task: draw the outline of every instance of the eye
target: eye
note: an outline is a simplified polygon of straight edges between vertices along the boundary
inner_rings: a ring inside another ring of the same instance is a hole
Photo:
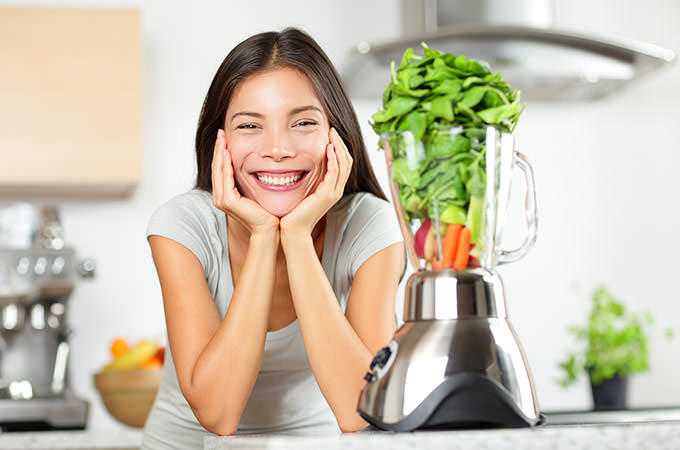
[[[296,128],[298,126],[306,127],[310,126],[317,125],[317,122],[309,120],[303,120],[295,124]]]
[[[246,124],[242,124],[238,126],[237,127],[237,128],[242,129],[253,129],[257,128],[256,125],[255,125],[251,123],[244,123]]]

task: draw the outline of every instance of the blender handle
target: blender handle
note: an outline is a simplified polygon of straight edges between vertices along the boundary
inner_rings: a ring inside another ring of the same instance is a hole
[[[500,249],[497,260],[498,264],[501,264],[513,262],[525,256],[534,244],[537,237],[537,215],[536,196],[533,172],[532,168],[527,158],[520,152],[514,150],[513,166],[518,166],[522,171],[526,183],[525,210],[525,217],[527,228],[527,233],[521,246],[513,250],[506,250]]]

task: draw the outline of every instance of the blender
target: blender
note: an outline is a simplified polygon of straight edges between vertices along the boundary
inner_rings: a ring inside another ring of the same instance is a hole
[[[390,191],[404,238],[409,261],[417,271],[407,280],[404,305],[404,324],[398,329],[389,343],[376,354],[365,377],[366,382],[359,397],[357,412],[375,428],[394,431],[437,428],[524,427],[540,425],[544,420],[539,411],[531,372],[517,335],[508,318],[505,290],[495,267],[521,259],[534,244],[537,230],[536,200],[532,168],[525,156],[515,150],[513,135],[491,126],[477,130],[479,152],[468,167],[477,164],[476,181],[477,188],[469,202],[467,217],[462,216],[464,210],[456,205],[456,185],[445,181],[447,171],[462,170],[455,162],[463,162],[464,152],[456,153],[455,146],[463,132],[463,127],[444,127],[433,141],[416,141],[410,131],[395,131],[381,135],[390,181]],[[522,245],[510,251],[500,247],[514,167],[521,170],[526,184],[525,211],[526,231]],[[472,228],[469,255],[446,265],[448,226],[443,220],[465,222]],[[437,173],[418,179],[408,179],[421,164],[446,166]],[[438,152],[451,155],[433,162],[429,155]],[[423,197],[412,197],[414,191],[408,185],[428,193]],[[417,219],[415,212],[420,212],[427,220]]]

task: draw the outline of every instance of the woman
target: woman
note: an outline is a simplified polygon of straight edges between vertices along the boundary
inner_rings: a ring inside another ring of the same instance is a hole
[[[169,344],[161,386],[145,427],[143,448],[199,448],[204,436],[279,431],[356,431],[367,425],[356,412],[357,400],[373,355],[390,340],[395,328],[394,300],[404,266],[403,241],[395,215],[373,174],[353,108],[329,59],[310,36],[292,27],[280,32],[256,34],[235,47],[220,66],[206,96],[195,139],[198,170],[195,188],[168,201],[154,212],[146,231],[162,290]]]

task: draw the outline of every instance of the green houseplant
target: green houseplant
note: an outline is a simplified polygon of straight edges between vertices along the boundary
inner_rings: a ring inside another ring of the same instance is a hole
[[[598,287],[592,296],[593,306],[586,326],[570,326],[569,330],[582,346],[578,351],[570,352],[559,365],[565,375],[558,381],[564,388],[578,380],[579,373],[588,373],[592,390],[595,409],[625,409],[627,380],[630,374],[644,372],[649,369],[648,336],[647,327],[652,325],[652,317],[650,313],[632,313],[604,287]]]

